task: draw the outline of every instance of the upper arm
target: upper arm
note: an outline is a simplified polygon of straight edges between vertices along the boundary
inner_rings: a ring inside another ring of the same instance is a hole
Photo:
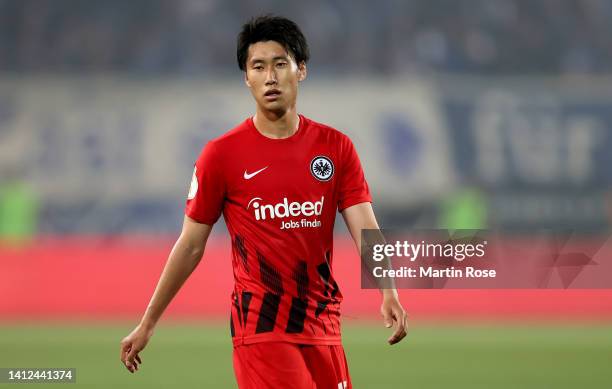
[[[180,239],[191,248],[195,251],[203,251],[207,240],[212,230],[212,225],[200,223],[192,219],[188,216],[185,216],[181,233]]]
[[[345,209],[341,212],[347,226],[354,240],[358,246],[360,245],[361,233],[361,229],[379,229],[370,201],[357,204],[353,205]]]
[[[363,203],[372,201],[368,185],[358,156],[355,148],[352,142],[347,136],[343,135],[340,140],[339,144],[340,162],[339,170],[340,176],[338,179],[338,209],[342,212],[349,207]]]
[[[185,214],[189,217],[191,221],[203,224],[213,225],[217,221],[221,214],[223,209],[226,191],[223,163],[221,158],[221,154],[217,149],[217,145],[210,141],[204,148],[195,163],[191,186],[188,197],[186,201]]]

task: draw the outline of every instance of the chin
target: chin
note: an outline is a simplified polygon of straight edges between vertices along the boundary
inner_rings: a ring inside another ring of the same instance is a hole
[[[270,112],[279,117],[282,117],[288,111],[288,107],[278,104],[267,104],[262,106],[262,110]]]
[[[281,109],[284,110],[288,109],[288,106],[282,102],[277,101],[274,101],[270,102],[265,102],[261,105],[264,107],[271,110],[277,110]]]

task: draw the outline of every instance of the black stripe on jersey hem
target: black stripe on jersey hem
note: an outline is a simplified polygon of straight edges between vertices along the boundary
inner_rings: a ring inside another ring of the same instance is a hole
[[[286,330],[287,333],[299,333],[303,332],[304,328],[304,322],[306,317],[307,305],[308,305],[306,300],[302,300],[298,298],[293,298],[291,308],[290,307],[289,319]]]
[[[270,293],[265,293],[263,299],[258,320],[256,329],[256,333],[270,332],[273,330],[278,312],[281,299],[281,296],[276,294]]]
[[[234,305],[236,309],[236,312],[239,323],[242,327],[242,321],[241,312],[238,295],[236,293],[234,296]]]
[[[242,299],[241,299],[243,323],[244,327],[246,327],[247,323],[247,318],[249,310],[249,306],[253,295],[251,292],[243,291],[242,294]]]

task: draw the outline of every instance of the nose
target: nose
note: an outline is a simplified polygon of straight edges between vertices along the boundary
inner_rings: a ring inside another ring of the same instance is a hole
[[[274,69],[274,66],[267,71],[265,84],[266,86],[270,85],[274,85],[277,84],[277,80],[276,73]]]

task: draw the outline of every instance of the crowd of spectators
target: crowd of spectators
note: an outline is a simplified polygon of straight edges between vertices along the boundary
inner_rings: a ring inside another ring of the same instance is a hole
[[[428,71],[487,74],[607,73],[612,69],[612,2],[605,0],[400,0],[314,0],[299,2],[276,0],[246,1],[219,0],[108,0],[97,2],[77,0],[0,0],[0,72],[105,72],[197,74],[238,70],[235,64],[235,39],[241,25],[251,16],[269,12],[290,17],[300,24],[310,42],[313,56],[312,66],[331,74],[351,72],[383,74],[397,74]]]

